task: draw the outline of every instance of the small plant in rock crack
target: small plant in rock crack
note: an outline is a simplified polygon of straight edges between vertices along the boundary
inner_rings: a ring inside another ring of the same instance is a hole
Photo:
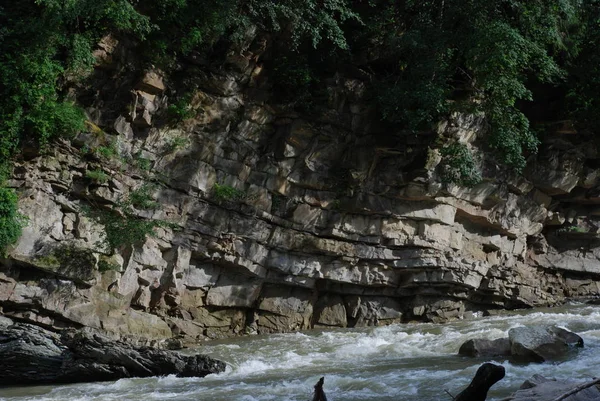
[[[166,142],[164,149],[164,153],[168,154],[171,153],[175,152],[186,147],[190,145],[190,141],[188,138],[180,137],[172,137],[174,138],[169,138]]]
[[[0,181],[0,256],[4,256],[7,247],[17,242],[22,233],[22,229],[27,225],[27,217],[18,212],[18,197],[15,191],[11,188],[4,187]]]
[[[213,195],[214,199],[220,202],[223,201],[240,201],[246,198],[246,193],[231,186],[222,184],[215,183],[213,187]]]
[[[145,183],[140,187],[134,190],[129,193],[129,201],[132,206],[138,209],[150,210],[157,209],[159,205],[153,198],[153,193],[156,189],[155,185]]]
[[[90,206],[82,207],[82,213],[87,217],[99,224],[103,226],[102,239],[95,245],[109,254],[113,254],[115,250],[143,243],[148,236],[152,237],[156,235],[155,230],[160,227],[177,230],[179,227],[174,224],[161,220],[153,220],[145,219],[137,215],[134,203],[140,206],[146,206],[150,209],[158,207],[158,204],[151,199],[149,188],[146,194],[145,189],[137,192],[133,190],[134,196],[130,196],[108,207],[94,207]]]
[[[110,159],[116,156],[117,156],[118,153],[115,145],[111,142],[105,146],[100,146],[94,149],[94,153],[106,159]]]
[[[584,227],[573,225],[570,226],[562,227],[558,229],[557,230],[558,233],[586,233],[589,231]]]
[[[103,171],[99,169],[95,169],[93,170],[87,170],[85,176],[86,174],[86,177],[95,182],[101,184],[108,182],[109,178],[108,174],[107,174]]]
[[[121,266],[115,263],[112,263],[106,260],[102,259],[100,261],[99,259],[97,266],[99,271],[102,272],[111,271],[115,271],[119,272],[121,270]]]
[[[173,103],[168,106],[166,113],[167,120],[169,124],[174,125],[183,121],[194,117],[195,113],[190,104],[191,96],[188,94],[177,100]]]
[[[465,144],[456,142],[444,147],[440,151],[442,158],[440,165],[442,169],[442,181],[446,183],[453,183],[469,187],[477,185],[482,179],[472,152]]]

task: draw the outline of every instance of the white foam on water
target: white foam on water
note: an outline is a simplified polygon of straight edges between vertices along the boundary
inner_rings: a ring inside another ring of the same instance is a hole
[[[250,360],[243,362],[240,366],[232,368],[232,374],[239,375],[252,375],[259,374],[266,371],[270,369],[274,369],[276,367],[273,365],[265,362],[261,360]]]
[[[149,400],[204,401],[305,401],[310,399],[314,385],[320,376],[325,376],[325,390],[330,401],[380,401],[392,399],[418,401],[447,400],[446,388],[455,395],[467,386],[479,366],[485,361],[456,357],[460,344],[472,338],[505,338],[510,328],[538,324],[557,324],[580,334],[584,339],[586,346],[574,359],[558,364],[512,365],[504,360],[507,376],[494,386],[490,394],[491,399],[499,400],[517,389],[524,380],[536,373],[561,379],[579,378],[585,380],[596,373],[597,355],[600,350],[600,307],[575,306],[563,311],[549,310],[523,312],[454,322],[442,325],[428,323],[391,325],[384,327],[347,330],[332,330],[250,337],[205,344],[185,353],[202,352],[228,363],[225,373],[210,375],[204,378],[178,378],[174,376],[139,379],[124,379],[114,382],[59,386],[46,390],[12,389],[5,401],[145,401]]]

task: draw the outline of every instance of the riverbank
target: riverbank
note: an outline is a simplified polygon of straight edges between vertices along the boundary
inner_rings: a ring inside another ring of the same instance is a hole
[[[314,383],[322,376],[326,377],[327,396],[333,401],[354,401],[361,400],[382,401],[410,399],[419,401],[450,400],[444,389],[456,395],[468,384],[478,368],[485,360],[464,358],[456,356],[460,344],[473,337],[498,338],[505,336],[511,327],[534,324],[558,324],[581,335],[586,345],[575,359],[559,364],[512,365],[506,361],[498,361],[506,370],[506,377],[495,385],[489,393],[489,400],[499,400],[512,394],[524,380],[535,374],[562,379],[579,379],[584,382],[597,374],[596,368],[600,346],[600,307],[589,305],[568,305],[558,308],[523,311],[444,324],[422,323],[393,325],[384,327],[341,330],[314,330],[301,333],[255,336],[210,342],[193,349],[184,350],[185,354],[200,353],[225,361],[229,365],[225,373],[208,376],[202,379],[169,377],[120,380],[116,382],[1,389],[0,394],[3,400],[18,401],[55,401],[68,399],[73,401],[174,400],[206,399],[208,393],[211,400],[220,401],[240,400],[245,401],[305,401],[310,399]]]

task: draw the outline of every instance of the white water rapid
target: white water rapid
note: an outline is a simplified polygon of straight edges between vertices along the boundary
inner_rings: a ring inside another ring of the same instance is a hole
[[[507,336],[508,330],[513,327],[537,324],[555,324],[578,333],[585,340],[585,347],[574,359],[558,364],[513,365],[506,361],[498,361],[506,368],[507,376],[493,387],[489,394],[488,400],[498,400],[515,392],[523,381],[536,373],[549,377],[578,379],[584,381],[598,375],[600,364],[600,306],[573,305],[560,308],[537,310],[455,322],[446,324],[404,324],[374,328],[314,331],[299,333],[249,337],[207,343],[187,352],[201,352],[229,363],[227,372],[200,379],[168,377],[140,379],[124,379],[114,382],[51,386],[0,388],[0,399],[14,401],[34,400],[39,401],[90,401],[167,400],[192,401],[310,401],[313,386],[321,376],[325,376],[325,391],[330,401],[396,401],[409,400],[414,401],[451,400],[445,389],[456,395],[468,384],[479,366],[487,360],[462,358],[456,355],[459,347],[466,340],[477,337],[491,339]]]

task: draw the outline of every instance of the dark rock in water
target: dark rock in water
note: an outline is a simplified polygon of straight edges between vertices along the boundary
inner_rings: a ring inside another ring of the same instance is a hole
[[[314,389],[313,397],[312,401],[327,401],[327,398],[325,393],[323,389],[324,381],[324,377],[321,377],[317,383],[315,384]]]
[[[0,385],[55,383],[65,383],[115,380],[122,378],[156,376],[173,374],[183,377],[203,377],[209,374],[222,372],[226,368],[224,363],[202,355],[185,356],[175,352],[145,347],[135,347],[126,343],[112,340],[100,334],[81,330],[66,330],[61,336],[38,327],[25,324],[17,324],[6,327],[0,327],[0,358],[3,362],[3,368],[0,372]]]
[[[16,324],[16,325],[0,327],[0,358],[2,365],[0,372],[0,385],[27,384],[55,382],[60,372],[66,348],[62,344],[58,335],[38,327],[25,324]]]
[[[553,401],[562,396],[569,395],[563,398],[566,401],[595,401],[600,400],[600,390],[592,384],[588,386],[572,381],[567,381],[552,379],[548,379],[540,375],[535,375],[525,382],[517,392],[507,399],[513,401]]]
[[[570,352],[576,347],[583,347],[583,339],[576,334],[564,329],[554,326],[536,326],[532,327],[520,327],[509,330],[509,339],[511,346],[511,353],[514,359],[523,362],[540,362],[558,360],[568,357]]]
[[[471,357],[499,357],[510,356],[511,352],[510,342],[506,337],[494,340],[478,339],[471,339],[462,344],[459,350],[459,355]]]
[[[505,370],[503,366],[488,363],[486,363],[480,366],[471,382],[469,386],[455,397],[453,401],[485,401],[490,387],[500,380],[505,377]]]

